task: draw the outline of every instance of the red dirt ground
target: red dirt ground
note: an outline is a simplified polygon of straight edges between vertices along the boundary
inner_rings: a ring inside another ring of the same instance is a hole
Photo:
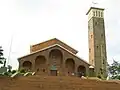
[[[120,84],[116,82],[101,81],[97,80],[83,79],[81,79],[77,77],[62,77],[62,76],[60,77],[56,76],[58,77],[52,76],[30,76],[28,77],[20,77],[12,78],[0,77],[0,90],[120,90]]]

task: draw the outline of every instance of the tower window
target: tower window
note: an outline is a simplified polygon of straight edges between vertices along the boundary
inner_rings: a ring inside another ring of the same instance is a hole
[[[101,34],[101,37],[103,37],[103,34]]]
[[[97,48],[98,50],[98,45]]]
[[[101,11],[101,17],[103,17],[103,13]]]
[[[100,68],[100,73],[103,74],[103,70],[104,69]]]
[[[99,23],[96,21],[95,24],[96,25]]]
[[[103,58],[103,64],[105,64],[105,60]]]
[[[102,47],[103,48],[104,48],[103,44]]]
[[[103,63],[104,65],[104,61],[103,59]]]
[[[93,66],[94,64],[94,60],[92,58],[91,63]]]
[[[98,16],[97,11],[96,12],[96,16]]]
[[[95,16],[95,12],[93,10],[93,16]]]
[[[90,29],[90,26],[88,24],[88,29]]]
[[[92,63],[94,66],[94,60],[92,58]]]
[[[100,10],[99,12],[99,18],[100,16]]]
[[[89,49],[89,52],[91,52],[91,49]]]
[[[91,39],[93,36],[94,35],[91,35]]]

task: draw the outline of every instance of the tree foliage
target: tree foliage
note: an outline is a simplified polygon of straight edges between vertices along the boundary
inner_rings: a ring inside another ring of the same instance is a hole
[[[3,64],[4,63],[4,59],[5,59],[3,56],[3,50],[1,46],[0,47],[0,64]]]
[[[112,64],[108,66],[109,74],[111,79],[119,79],[120,81],[120,63],[114,60]]]
[[[7,69],[8,67],[8,72],[11,72],[12,71],[12,67],[13,66],[9,65],[8,65]]]

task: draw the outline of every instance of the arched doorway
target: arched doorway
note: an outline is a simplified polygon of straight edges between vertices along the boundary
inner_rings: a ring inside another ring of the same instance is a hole
[[[86,76],[86,70],[85,66],[81,65],[77,68],[78,75],[79,77],[84,76]]]
[[[38,73],[40,71],[45,72],[46,65],[46,61],[45,57],[40,55],[41,56],[37,56],[35,60],[35,68]]]
[[[54,49],[50,51],[49,56],[50,70],[52,76],[57,76],[57,73],[59,69],[61,67],[62,67],[63,60],[63,56],[61,51],[57,49]],[[58,68],[56,67],[60,67]]]
[[[23,66],[24,69],[28,71],[29,69],[30,71],[32,67],[32,63],[29,61],[24,61],[22,66]]]
[[[71,58],[70,58],[66,60],[65,65],[68,75],[73,75],[71,74],[75,72],[75,63],[73,59]]]

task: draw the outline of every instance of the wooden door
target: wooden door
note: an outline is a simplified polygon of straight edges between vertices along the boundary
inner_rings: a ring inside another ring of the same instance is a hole
[[[53,76],[57,76],[57,70],[51,70],[51,75]]]

